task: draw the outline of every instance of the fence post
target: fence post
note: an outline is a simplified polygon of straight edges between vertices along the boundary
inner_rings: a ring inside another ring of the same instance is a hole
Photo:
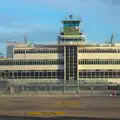
[[[49,93],[51,93],[51,89],[52,87],[50,83],[50,89]]]
[[[91,97],[93,94],[93,89],[94,91],[93,85],[92,83],[91,86]]]
[[[63,93],[65,93],[65,85],[64,83],[63,89]]]
[[[24,86],[22,84],[21,89],[22,93],[24,93]]]
[[[77,92],[79,95],[80,90],[79,87],[79,83],[77,86]]]
[[[15,94],[16,90],[15,92],[15,87],[11,85],[10,88],[10,94]]]

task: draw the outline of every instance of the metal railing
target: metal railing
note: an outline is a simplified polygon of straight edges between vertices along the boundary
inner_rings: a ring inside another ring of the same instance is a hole
[[[70,93],[82,95],[109,95],[110,91],[108,88],[108,84],[72,84],[74,85],[66,84],[23,84],[19,85],[17,84],[13,84],[7,83],[1,90],[0,88],[0,93],[17,94],[22,94],[35,93],[33,94],[44,93],[53,94],[55,93],[68,94]],[[120,85],[119,87],[118,85],[116,90],[119,95],[120,92]]]

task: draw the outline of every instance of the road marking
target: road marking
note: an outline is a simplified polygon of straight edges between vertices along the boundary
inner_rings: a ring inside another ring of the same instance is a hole
[[[63,112],[29,112],[26,114],[31,115],[40,115],[45,116],[58,115],[65,115],[67,113]]]
[[[56,104],[51,106],[51,107],[56,108],[72,108],[70,107],[74,108],[75,106],[75,108],[79,107],[80,103],[81,102],[57,102]]]

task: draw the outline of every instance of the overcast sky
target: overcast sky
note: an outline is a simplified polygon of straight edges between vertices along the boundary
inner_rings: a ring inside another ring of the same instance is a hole
[[[33,41],[35,43],[42,43],[46,44],[55,43],[57,39],[59,32],[61,24],[60,21],[66,16],[70,14],[72,14],[77,18],[81,18],[82,20],[81,28],[87,38],[87,42],[90,43],[103,43],[104,41],[109,39],[112,33],[116,33],[116,39],[119,43],[120,41],[120,35],[119,37],[120,31],[120,0],[0,0],[0,51],[4,53],[5,53],[6,47],[5,41],[8,40],[23,41],[23,37],[25,33],[28,35],[29,40]]]

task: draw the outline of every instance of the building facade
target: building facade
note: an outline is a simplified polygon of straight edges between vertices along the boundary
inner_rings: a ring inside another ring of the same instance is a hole
[[[120,82],[120,43],[116,43],[96,44],[88,44],[86,43],[86,39],[82,32],[81,31],[80,25],[81,21],[80,20],[76,20],[71,17],[62,21],[63,26],[59,36],[58,37],[58,42],[57,44],[45,45],[41,45],[37,44],[31,45],[27,43],[9,42],[7,42],[7,57],[5,58],[0,58],[0,75],[1,79],[7,79],[10,83],[17,84],[25,84],[38,83],[40,84],[45,83],[68,84],[80,84],[95,83],[99,84],[108,83],[115,83],[119,84]]]

